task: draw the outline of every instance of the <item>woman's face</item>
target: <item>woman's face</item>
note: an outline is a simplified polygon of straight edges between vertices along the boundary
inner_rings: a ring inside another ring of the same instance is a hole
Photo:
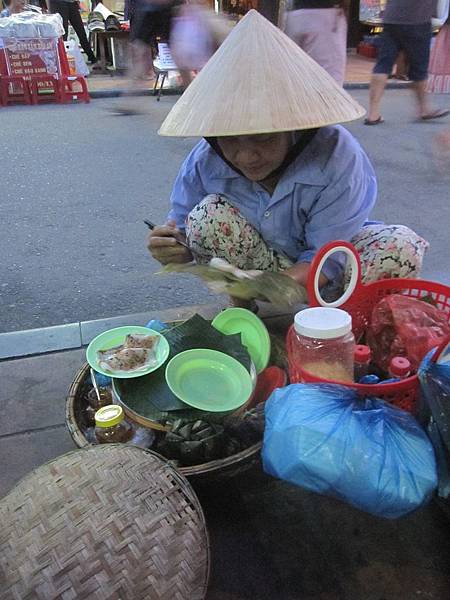
[[[283,132],[281,133],[276,133],[242,136],[230,136],[217,138],[218,144],[224,156],[236,168],[244,174],[249,180],[257,182],[265,180],[273,171],[280,167],[286,157],[291,146],[291,141],[292,137],[290,132]]]

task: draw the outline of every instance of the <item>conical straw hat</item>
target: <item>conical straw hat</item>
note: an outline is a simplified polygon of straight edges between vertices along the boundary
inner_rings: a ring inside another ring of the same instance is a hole
[[[252,9],[233,30],[174,106],[161,126],[159,133],[166,136],[197,136],[208,137],[252,134],[299,130],[352,121],[365,115],[365,110],[335,82],[333,78],[282,32],[256,11]]]

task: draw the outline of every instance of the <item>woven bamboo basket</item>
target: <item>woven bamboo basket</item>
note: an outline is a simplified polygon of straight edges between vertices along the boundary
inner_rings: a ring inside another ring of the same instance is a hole
[[[250,469],[254,466],[260,464],[260,453],[262,445],[261,441],[234,455],[226,458],[188,467],[179,467],[178,471],[189,479],[208,480],[218,480],[232,477]],[[92,445],[82,432],[86,425],[84,414],[86,403],[85,399],[89,386],[89,366],[86,362],[78,372],[69,390],[66,402],[66,424],[74,442],[79,448],[85,448]]]
[[[202,508],[188,481],[159,456],[154,453],[130,446],[114,444],[70,452],[43,465],[24,478],[0,503],[0,599],[54,600],[65,598],[107,600],[203,600],[206,595],[210,563],[209,542]]]

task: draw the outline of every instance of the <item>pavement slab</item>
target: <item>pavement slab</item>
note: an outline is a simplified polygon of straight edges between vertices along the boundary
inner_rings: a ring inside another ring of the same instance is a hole
[[[9,361],[0,362],[0,378],[2,382],[0,389],[0,440],[5,436],[27,433],[34,430],[64,425],[65,421],[65,398],[76,373],[85,359],[85,351],[80,349],[65,352],[48,354]]]
[[[65,424],[53,426],[12,435],[0,436],[0,498],[10,490],[18,481],[32,470],[44,463],[64,453],[76,449]],[[60,400],[62,406],[64,406],[64,395]]]

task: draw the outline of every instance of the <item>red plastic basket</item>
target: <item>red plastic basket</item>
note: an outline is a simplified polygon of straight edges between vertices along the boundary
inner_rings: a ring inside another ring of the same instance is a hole
[[[307,288],[311,307],[324,306],[339,307],[351,314],[353,322],[353,331],[357,340],[362,337],[369,325],[373,309],[380,299],[390,294],[401,294],[419,299],[430,298],[437,307],[445,313],[450,324],[450,287],[436,282],[414,279],[384,279],[363,286],[361,279],[361,269],[359,256],[355,248],[348,242],[339,241],[327,244],[316,255],[311,266],[311,272]],[[395,383],[366,385],[324,380],[309,373],[294,361],[293,346],[295,339],[295,331],[292,325],[287,334],[287,351],[290,383],[305,382],[337,383],[356,390],[362,395],[374,395],[410,412],[415,412],[419,383],[417,374]],[[318,287],[319,276],[323,265],[330,255],[336,252],[345,252],[352,261],[352,275],[350,284],[342,298],[332,303],[327,303],[321,298]]]

